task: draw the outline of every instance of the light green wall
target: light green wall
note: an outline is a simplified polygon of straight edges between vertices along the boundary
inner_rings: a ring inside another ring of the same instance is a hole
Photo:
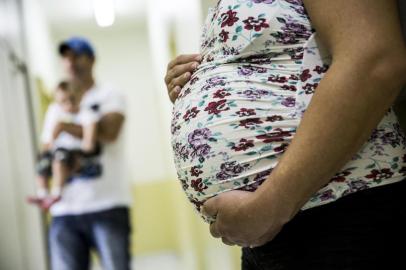
[[[231,260],[230,263],[235,270],[240,269],[240,249],[236,247],[225,247],[219,239],[214,239],[210,236],[208,224],[204,223],[193,209],[191,204],[187,200],[177,181],[173,180],[167,180],[165,181],[157,181],[135,185],[133,190],[134,198],[134,204],[132,208],[132,222],[134,229],[132,240],[133,254],[136,255],[167,251],[175,251],[180,257],[192,255],[197,269],[192,270],[204,270],[208,269],[207,260],[208,249],[225,251],[231,255],[223,260]]]

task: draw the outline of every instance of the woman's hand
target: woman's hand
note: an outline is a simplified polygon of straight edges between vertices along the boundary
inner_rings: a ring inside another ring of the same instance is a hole
[[[165,81],[170,99],[172,103],[176,100],[181,89],[190,79],[192,74],[197,67],[201,63],[202,57],[198,54],[191,54],[189,55],[181,55],[177,57],[168,64],[167,71],[165,78]]]
[[[259,192],[253,192],[241,191],[236,190],[221,194],[206,201],[203,207],[203,213],[208,216],[215,217],[215,222],[210,225],[210,231],[213,237],[218,238],[222,238],[223,244],[232,245],[236,244],[243,247],[251,247],[260,246],[272,240],[279,232],[287,221],[285,212],[279,210],[284,208],[279,206],[275,202],[272,206],[262,198]]]

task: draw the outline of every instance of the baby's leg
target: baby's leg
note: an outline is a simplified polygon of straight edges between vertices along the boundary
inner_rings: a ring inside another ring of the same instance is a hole
[[[28,202],[34,204],[41,206],[44,200],[47,198],[48,194],[48,178],[42,175],[38,175],[37,179],[36,180],[37,184],[37,188],[36,195],[34,196],[28,196],[27,199]]]
[[[43,198],[47,196],[48,195],[49,185],[49,179],[46,177],[42,175],[38,175],[37,180],[36,178],[37,186],[37,197],[39,198]]]
[[[63,159],[54,159],[52,163],[53,183],[51,191],[51,196],[47,196],[43,198],[38,200],[37,204],[44,210],[48,210],[50,207],[61,199],[63,184],[64,186],[66,179],[71,175],[71,170],[68,163]]]
[[[64,160],[54,160],[52,164],[53,178],[53,182],[54,182],[52,187],[51,194],[54,197],[60,197],[62,193],[62,189],[65,183],[68,178],[72,173],[71,169],[68,165]]]
[[[54,196],[60,196],[64,185],[66,181],[73,173],[73,166],[75,159],[75,150],[70,150],[63,148],[59,148],[55,150],[52,166],[53,179],[54,181],[51,193]]]
[[[38,177],[37,178],[37,195],[39,198],[43,198],[47,196],[48,192],[49,178],[51,177],[52,173],[51,167],[52,165],[53,155],[50,151],[46,151],[41,154],[37,163],[36,168]]]
[[[37,176],[36,181],[36,187],[37,191],[35,196],[30,196],[27,198],[28,202],[35,204],[41,204],[44,199],[48,196],[49,184],[49,179],[51,176],[52,156],[53,156],[51,152],[47,151],[40,155],[38,162],[36,165]]]

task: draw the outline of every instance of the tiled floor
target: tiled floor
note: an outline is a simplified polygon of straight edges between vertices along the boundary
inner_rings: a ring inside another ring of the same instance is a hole
[[[233,257],[232,251],[224,246],[214,246],[210,249],[206,250],[199,254],[201,258],[196,258],[196,253],[183,251],[182,257],[178,257],[177,254],[171,251],[167,251],[143,255],[138,255],[133,258],[131,270],[194,270],[199,269],[202,267],[207,270],[226,270],[239,269],[239,261],[235,262],[234,260],[240,260]],[[91,269],[94,270],[102,270],[102,268],[96,266]],[[197,263],[200,263],[200,268],[198,267]]]
[[[180,269],[179,264],[177,258],[174,254],[166,253],[160,253],[162,254],[158,254],[151,256],[139,256],[135,258],[132,265],[132,269],[137,270],[176,270]]]
[[[138,256],[133,259],[132,266],[132,270],[180,270],[179,264],[177,258],[174,254],[168,253],[159,253],[154,255],[144,256]],[[102,270],[101,266],[94,266],[92,270]]]

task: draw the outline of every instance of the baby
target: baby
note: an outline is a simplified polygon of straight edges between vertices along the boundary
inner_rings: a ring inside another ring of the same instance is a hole
[[[101,149],[100,144],[97,143],[97,123],[99,118],[97,105],[90,108],[80,108],[80,101],[70,82],[62,81],[58,86],[55,92],[54,99],[62,111],[58,118],[58,122],[63,122],[79,124],[82,126],[82,139],[77,138],[65,132],[58,134],[53,134],[49,143],[44,146],[44,150],[41,154],[37,166],[37,192],[36,196],[27,198],[30,203],[36,204],[43,209],[47,210],[55,203],[61,199],[63,187],[66,181],[75,173],[80,172],[82,160],[100,155]],[[49,181],[52,175],[53,183],[50,193],[49,190]]]

